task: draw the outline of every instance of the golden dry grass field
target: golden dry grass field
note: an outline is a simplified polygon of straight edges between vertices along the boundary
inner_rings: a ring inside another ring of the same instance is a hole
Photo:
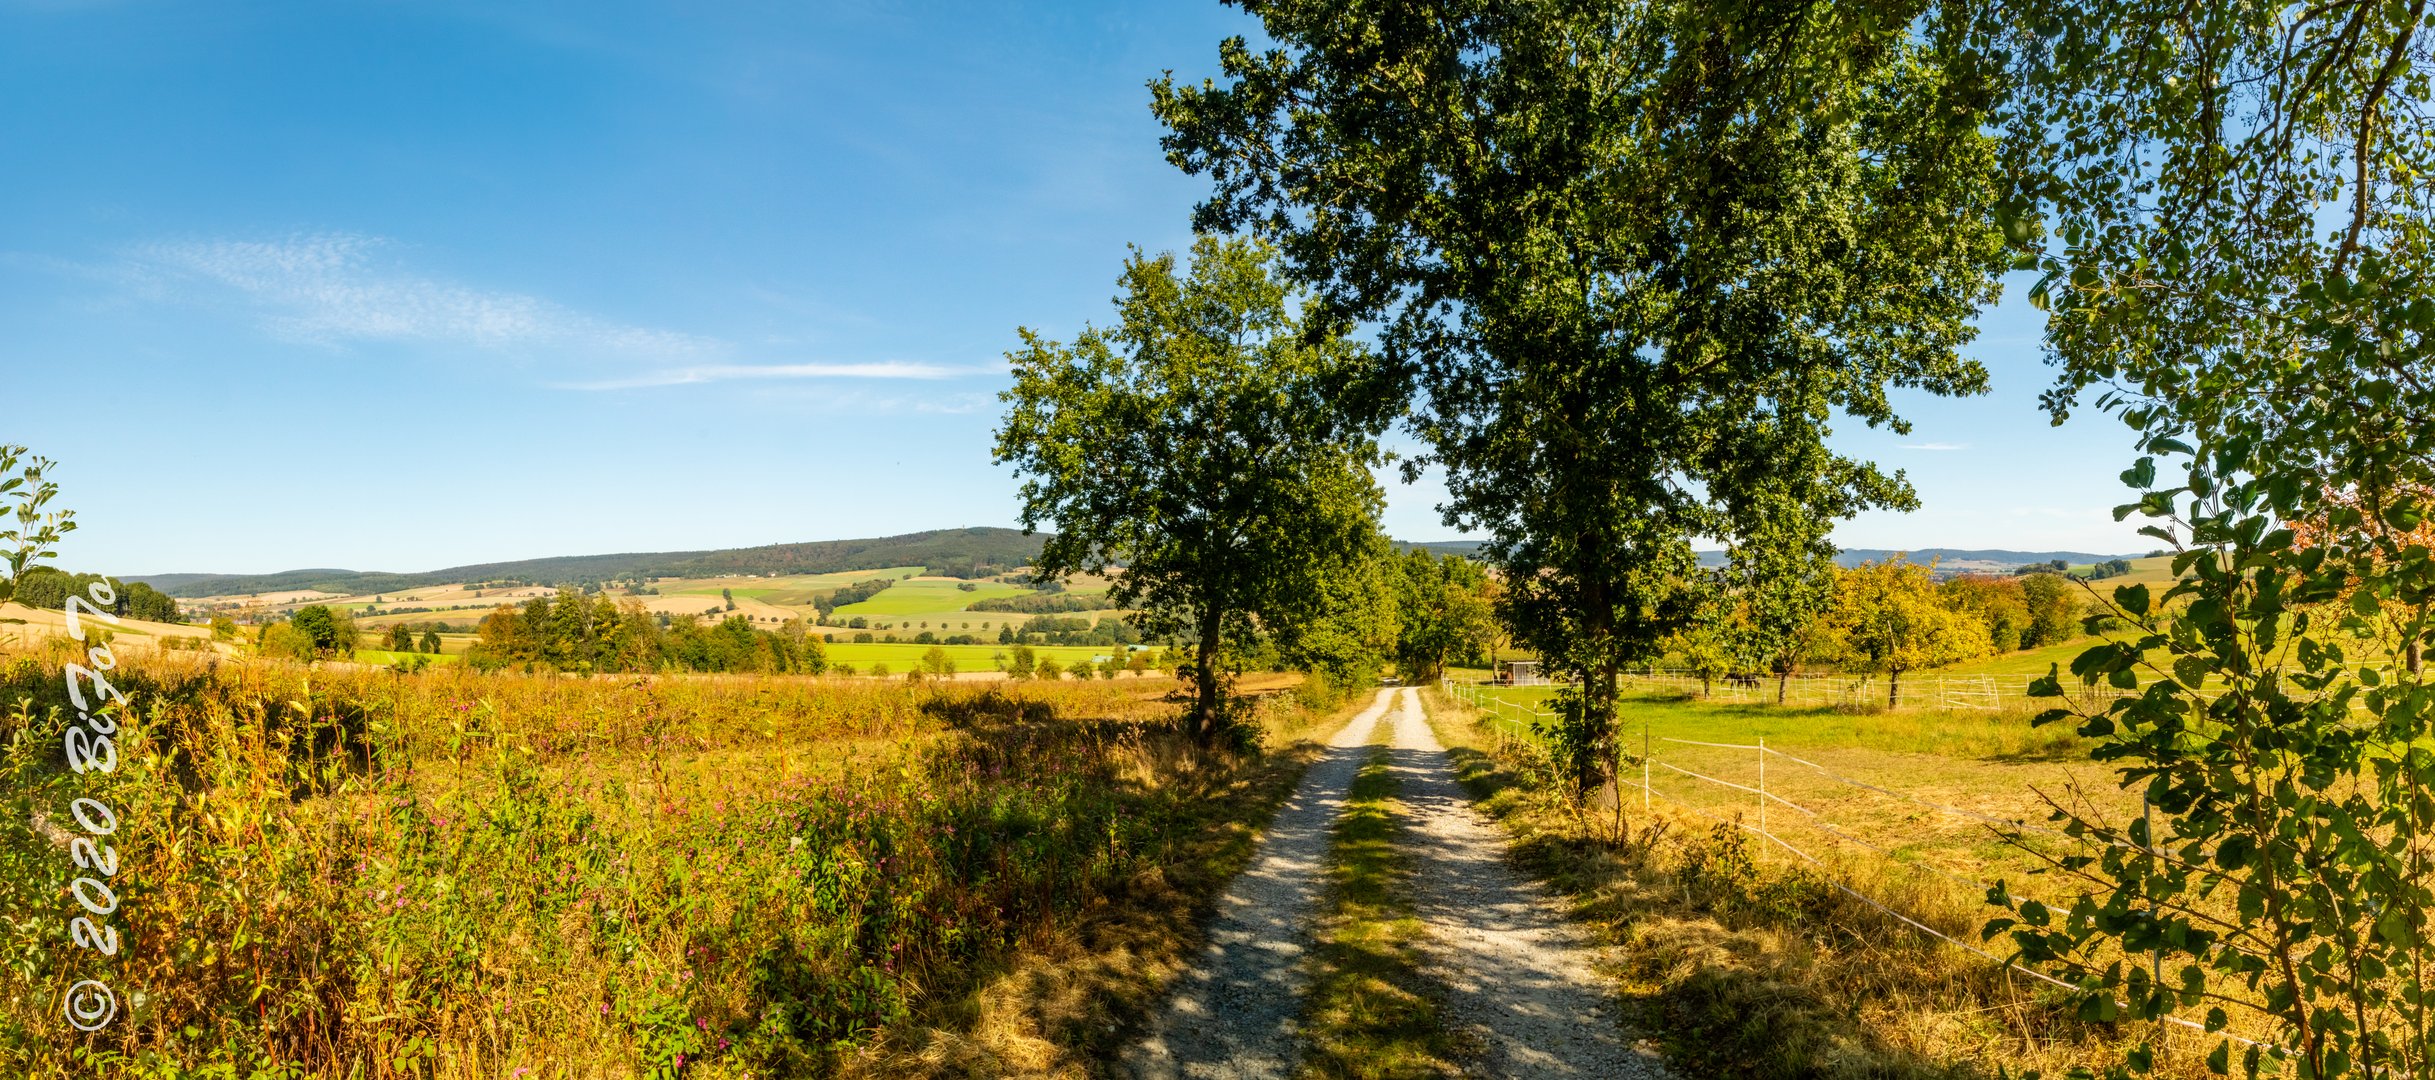
[[[475,673],[450,664],[415,674],[149,652],[122,656],[111,676],[127,695],[115,772],[77,776],[55,759],[64,707],[60,661],[48,652],[0,652],[0,918],[22,929],[0,969],[0,1074],[12,1077],[362,1077],[369,1080],[502,1078],[1079,1075],[1114,1046],[1191,954],[1195,911],[1249,854],[1251,835],[1308,759],[1295,733],[1327,726],[1273,678],[1248,680],[1274,748],[1260,756],[1196,748],[1178,734],[1162,680],[977,685],[744,676],[581,678]],[[103,960],[70,943],[60,905],[75,869],[54,811],[81,796],[116,807],[118,955]],[[125,1008],[105,1037],[72,1039],[56,1015],[69,976],[109,979]]]

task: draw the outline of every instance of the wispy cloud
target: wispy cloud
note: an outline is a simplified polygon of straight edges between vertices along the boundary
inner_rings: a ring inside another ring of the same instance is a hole
[[[416,274],[384,263],[379,254],[391,245],[377,238],[350,234],[318,234],[269,241],[221,240],[161,242],[140,246],[129,253],[129,270],[147,283],[173,290],[221,289],[246,303],[265,331],[283,339],[327,345],[377,341],[420,341],[502,350],[577,350],[616,357],[658,359],[709,358],[724,349],[716,339],[602,319],[537,297],[511,291],[487,290]]]
[[[236,308],[266,333],[283,340],[330,347],[379,342],[422,343],[499,352],[523,358],[580,363],[592,377],[559,382],[561,388],[589,390],[635,389],[739,380],[862,379],[940,380],[984,371],[905,361],[746,362],[745,350],[720,337],[652,327],[598,316],[529,294],[474,286],[414,272],[391,255],[396,245],[375,236],[323,232],[270,240],[209,239],[156,242],[130,249],[116,273],[123,283],[156,300]]]
[[[1902,444],[1899,448],[1907,450],[1940,452],[1945,451],[1956,451],[1968,449],[1968,444],[1940,442],[1927,442],[1915,444]]]
[[[564,388],[586,390],[616,390],[741,380],[779,380],[829,378],[939,380],[981,371],[914,362],[888,361],[863,363],[806,363],[758,365],[720,364],[667,369],[625,378],[561,384]]]

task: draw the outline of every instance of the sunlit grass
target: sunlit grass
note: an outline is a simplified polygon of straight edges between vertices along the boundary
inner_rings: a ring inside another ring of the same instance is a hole
[[[414,674],[190,657],[123,658],[114,677],[133,699],[115,774],[77,777],[56,767],[62,684],[56,659],[0,654],[0,921],[0,1076],[156,1076],[215,1064],[253,1075],[473,1078],[548,1076],[769,1077],[868,1069],[875,1075],[999,1075],[1091,1057],[1188,957],[1192,913],[1248,851],[1251,828],[1283,794],[1302,760],[1291,746],[1259,758],[1198,750],[1180,737],[1161,682],[963,685],[752,677],[587,679],[478,674],[453,665]],[[82,794],[118,807],[125,950],[102,966],[67,942],[60,904],[73,865],[37,823]],[[72,1052],[55,1012],[64,973],[101,970],[129,1001],[111,1038]],[[1023,989],[1044,984],[1037,957],[1057,958],[1052,1000]]]
[[[1410,856],[1396,845],[1402,830],[1396,798],[1399,789],[1386,749],[1377,746],[1357,774],[1331,840],[1328,904],[1319,924],[1315,976],[1306,1001],[1304,1028],[1307,1049],[1298,1074],[1304,1077],[1377,1079],[1457,1076],[1467,1047],[1445,1021],[1441,999],[1421,973],[1426,930],[1413,912]]]

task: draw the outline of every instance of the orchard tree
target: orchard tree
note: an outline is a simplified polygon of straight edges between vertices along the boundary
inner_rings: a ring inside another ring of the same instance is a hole
[[[1023,475],[1023,526],[1055,529],[1034,563],[1043,579],[1122,566],[1109,588],[1109,605],[1129,609],[1146,637],[1182,637],[1193,644],[1191,728],[1205,742],[1227,725],[1228,650],[1266,628],[1293,632],[1325,617],[1330,581],[1352,571],[1370,552],[1381,495],[1372,474],[1381,422],[1342,401],[1373,365],[1362,349],[1342,336],[1342,323],[1309,319],[1271,268],[1272,254],[1263,243],[1205,238],[1196,241],[1188,269],[1170,255],[1135,255],[1125,262],[1113,327],[1087,327],[1068,344],[1025,330],[1012,362],[1015,385],[1000,396],[1010,407],[997,433],[996,458]]]
[[[2079,633],[2082,589],[2058,575],[2050,573],[2033,573],[2019,576],[2019,580],[2029,615],[2029,622],[2022,636],[2022,648],[2033,648],[2058,644],[2068,640]]]
[[[1714,680],[1746,669],[1743,646],[1751,639],[1747,633],[1746,613],[1738,597],[1720,587],[1709,593],[1692,618],[1661,642],[1665,651],[1677,657],[1702,683],[1702,696],[1712,692]]]
[[[1839,575],[1835,603],[1827,616],[1829,633],[1853,671],[1888,676],[1887,708],[1898,706],[1900,677],[1908,671],[1963,662],[1987,656],[1991,651],[1987,630],[1974,616],[1943,607],[1929,567],[1910,563],[1898,556],[1879,562],[1866,564]]]
[[[1951,395],[1984,390],[1984,368],[1958,356],[2002,266],[1984,81],[1935,62],[1956,24],[1924,4],[1721,5],[1695,0],[1512,6],[1393,0],[1236,0],[1262,23],[1261,47],[1233,37],[1220,46],[1225,82],[1152,84],[1171,162],[1216,184],[1195,226],[1272,237],[1326,321],[1376,324],[1385,370],[1421,392],[1411,425],[1430,451],[1406,466],[1446,469],[1448,525],[1487,533],[1486,555],[1504,570],[1504,615],[1517,640],[1581,684],[1563,698],[1562,749],[1581,793],[1614,769],[1618,670],[1646,658],[1696,611],[1694,537],[1737,543],[1774,514],[1826,519],[1915,503],[1905,480],[1827,449],[1836,418],[1906,430],[1887,398],[1891,386]]]

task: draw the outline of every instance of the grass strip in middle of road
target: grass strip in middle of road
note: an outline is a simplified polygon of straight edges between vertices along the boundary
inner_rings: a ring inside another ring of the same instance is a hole
[[[1331,850],[1330,888],[1317,933],[1318,947],[1303,1022],[1306,1049],[1297,1075],[1304,1078],[1358,1078],[1362,1080],[1460,1076],[1465,1039],[1446,1024],[1441,996],[1423,971],[1426,930],[1414,913],[1409,855],[1398,847],[1397,783],[1386,747],[1376,745],[1352,784],[1346,806],[1335,827]]]

